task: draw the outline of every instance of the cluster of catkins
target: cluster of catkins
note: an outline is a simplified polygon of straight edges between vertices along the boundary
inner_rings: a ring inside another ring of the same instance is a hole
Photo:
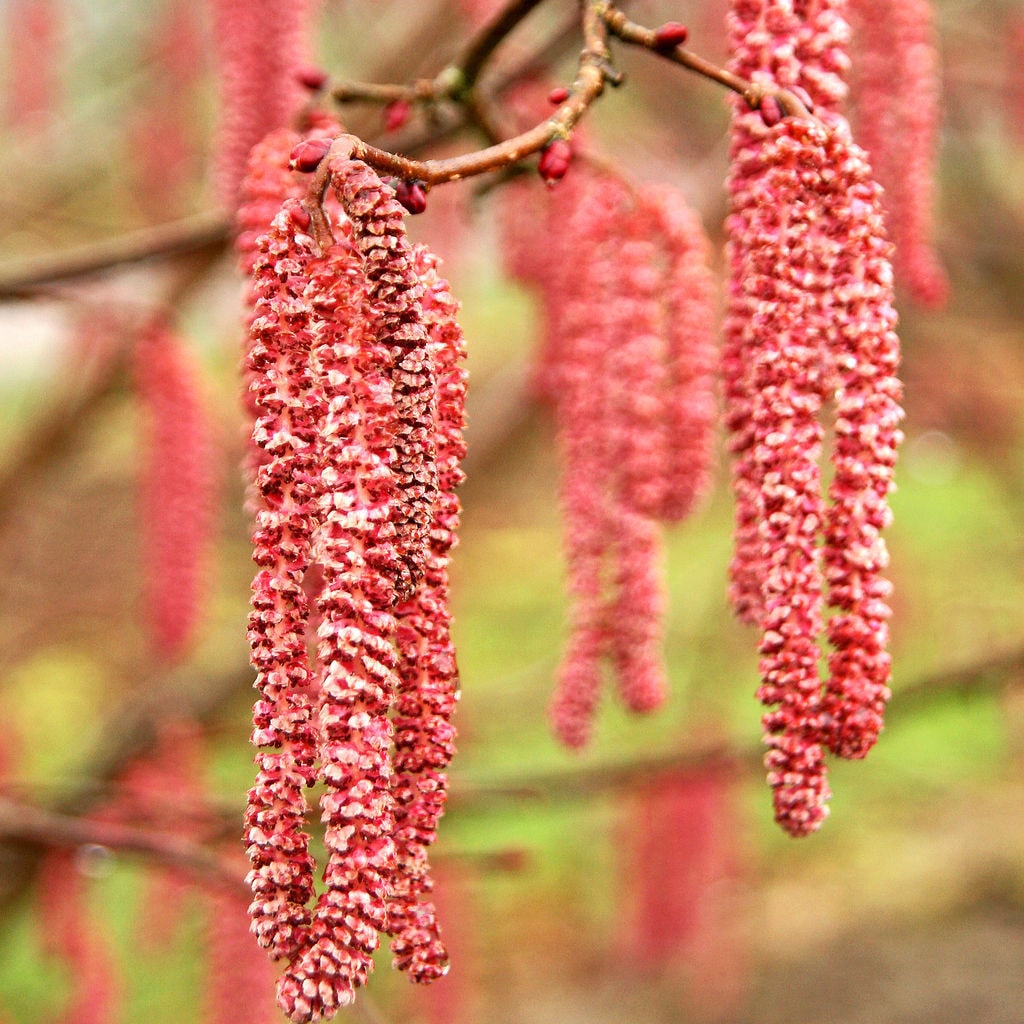
[[[550,711],[555,734],[569,747],[580,748],[590,739],[606,662],[611,669],[622,704],[634,711],[649,711],[663,702],[667,689],[662,647],[665,610],[661,524],[678,521],[694,509],[709,484],[716,414],[714,389],[713,290],[708,261],[708,244],[698,218],[678,191],[666,186],[632,188],[618,176],[578,163],[542,203],[518,194],[505,225],[511,273],[540,294],[545,328],[534,384],[554,408],[562,466],[562,505],[571,614],[570,633]]]
[[[254,933],[273,959],[285,961],[277,1001],[292,1020],[309,1021],[332,1015],[366,979],[381,933],[390,936],[395,965],[417,981],[433,981],[448,969],[435,915],[426,854],[444,807],[454,735],[451,717],[458,694],[455,655],[449,633],[448,560],[458,523],[465,385],[456,303],[430,252],[408,242],[395,192],[362,162],[328,153],[333,196],[329,205],[334,241],[321,247],[286,163],[296,137],[279,131],[255,149],[242,195],[240,245],[251,276],[248,373],[255,446],[253,455],[256,564],[249,637],[260,697],[254,709],[258,772],[246,816]],[[327,857],[321,893],[315,891],[303,790],[318,783]]]
[[[736,549],[731,568],[731,597],[738,616],[762,629],[760,700],[769,708],[763,720],[776,821],[793,836],[813,832],[827,816],[826,751],[847,758],[863,757],[877,739],[889,690],[887,550],[880,533],[892,519],[888,505],[902,417],[890,247],[885,235],[879,190],[866,159],[837,110],[845,94],[848,30],[842,0],[734,0],[729,19],[735,71],[748,79],[793,90],[809,104],[816,117],[765,118],[737,103],[733,124],[728,231],[729,288],[723,359],[725,414],[730,436],[736,504]],[[819,461],[825,431],[818,416],[832,407],[832,478],[825,495]],[[822,638],[831,646],[826,679],[819,676]]]
[[[589,737],[606,666],[628,708],[648,711],[664,698],[660,524],[685,516],[706,489],[713,450],[714,376],[720,371],[737,509],[730,596],[738,617],[759,627],[766,763],[778,823],[793,836],[813,832],[827,815],[826,755],[863,758],[878,736],[889,691],[887,552],[883,541],[901,417],[892,275],[879,186],[840,113],[849,65],[845,0],[732,0],[729,16],[734,71],[769,90],[787,89],[812,113],[791,117],[774,94],[756,111],[737,101],[733,117],[727,259],[729,276],[723,350],[716,352],[707,246],[697,218],[670,188],[638,187],[577,159],[566,139],[539,167],[550,184],[547,209],[518,198],[505,232],[512,273],[538,291],[547,321],[535,382],[554,407],[561,448],[571,628],[551,710],[554,730],[566,744],[579,748]],[[447,563],[457,525],[465,386],[456,305],[429,252],[406,241],[397,194],[357,159],[336,124],[315,121],[303,143],[292,131],[275,131],[253,150],[241,194],[239,246],[251,284],[247,375],[254,444],[251,455],[256,573],[249,633],[258,689],[253,740],[260,749],[247,815],[253,931],[273,958],[284,962],[278,1002],[295,1022],[330,1016],[366,980],[381,933],[390,936],[396,964],[421,982],[441,976],[448,965],[431,902],[427,852],[444,806],[458,680],[449,629]],[[314,884],[304,790],[318,783],[327,854],[321,893]],[[302,202],[300,175],[322,160],[331,186],[324,207],[332,241]],[[832,475],[826,489],[821,467],[825,411],[832,411]]]

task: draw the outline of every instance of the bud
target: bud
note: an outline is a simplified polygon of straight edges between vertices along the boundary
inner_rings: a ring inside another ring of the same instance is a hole
[[[329,76],[324,70],[313,66],[307,66],[297,70],[295,74],[296,80],[305,88],[311,92],[318,92],[322,90],[328,82]]]
[[[289,199],[285,201],[283,208],[287,211],[290,221],[301,230],[305,230],[309,228],[311,224],[311,216],[299,200],[295,199]]]
[[[425,190],[420,182],[408,182],[401,180],[396,180],[393,184],[397,201],[412,215],[422,213],[426,208],[426,194]]]
[[[776,96],[772,95],[767,95],[761,100],[759,108],[762,120],[767,127],[771,127],[779,123],[784,117],[784,113],[780,102]]]
[[[685,43],[688,38],[688,28],[679,22],[667,22],[654,31],[654,48],[659,51],[669,51]]]
[[[555,139],[543,149],[538,165],[538,171],[543,180],[550,185],[564,177],[570,165],[572,156],[572,149],[567,139]]]
[[[384,128],[386,132],[394,132],[403,127],[408,121],[412,108],[408,100],[397,100],[388,104],[384,109]]]
[[[798,85],[792,85],[789,90],[805,107],[809,113],[814,113],[815,105],[810,95],[805,89]]]
[[[553,105],[559,105],[567,100],[571,94],[569,89],[564,87],[556,87],[551,90],[548,96],[549,102]]]
[[[289,166],[293,169],[304,173],[315,171],[332,145],[330,139],[318,138],[305,140],[294,147],[289,156]]]

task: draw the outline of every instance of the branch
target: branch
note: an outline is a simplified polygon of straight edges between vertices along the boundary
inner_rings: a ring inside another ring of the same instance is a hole
[[[473,88],[480,76],[489,58],[502,42],[529,13],[544,0],[512,0],[489,24],[485,25],[477,37],[470,41],[456,65],[461,72],[463,88],[468,90]]]
[[[13,841],[44,848],[63,847],[71,848],[94,845],[120,851],[143,854],[156,862],[198,877],[204,881],[243,891],[248,896],[252,896],[237,866],[211,852],[201,845],[178,837],[136,827],[69,815],[43,809],[24,803],[0,797],[0,841]]]
[[[610,790],[627,788],[659,774],[684,772],[713,766],[738,775],[761,769],[764,755],[764,747],[724,742],[637,758],[625,763],[591,765],[569,770],[555,770],[529,775],[510,783],[477,783],[460,779],[450,792],[449,801],[453,809],[469,808],[493,799],[579,799]],[[911,715],[924,710],[936,700],[952,694],[968,695],[1024,687],[1024,645],[959,668],[947,668],[917,679],[898,690],[887,713],[891,724],[904,714]]]
[[[583,10],[584,49],[580,57],[577,74],[568,98],[558,106],[551,116],[531,129],[503,142],[478,151],[446,159],[417,161],[371,146],[355,136],[343,135],[336,139],[329,156],[361,160],[380,171],[410,181],[417,181],[428,187],[506,168],[541,150],[556,138],[567,138],[576,124],[591,105],[603,92],[606,81],[615,80],[609,64],[604,26],[597,14],[600,2],[586,0]],[[311,181],[308,203],[313,217],[321,206],[330,181],[330,159],[325,157]]]
[[[225,245],[230,235],[228,216],[221,212],[200,214],[187,219],[127,234],[76,250],[0,267],[0,299],[29,298],[40,286],[99,273],[119,266],[172,256],[190,254]]]
[[[247,666],[244,673],[238,669],[210,677],[197,677],[185,670],[178,670],[150,680],[140,680],[139,696],[113,711],[107,727],[101,730],[102,744],[84,763],[89,767],[80,774],[84,782],[66,791],[50,811],[57,815],[79,816],[94,804],[103,791],[96,783],[109,781],[134,758],[149,748],[155,740],[159,725],[171,710],[175,716],[205,721],[215,715],[226,701],[247,689],[251,683],[251,675]],[[30,845],[0,843],[0,920],[6,907],[25,891],[37,869],[38,859]]]
[[[660,42],[657,31],[645,27],[633,22],[622,12],[608,4],[602,8],[601,17],[609,32],[624,42],[641,47],[690,70],[739,94],[751,109],[759,109],[764,99],[771,95],[777,99],[784,113],[789,116],[810,117],[810,113],[804,103],[790,91],[758,83],[753,83],[685,49],[681,45],[666,49]]]

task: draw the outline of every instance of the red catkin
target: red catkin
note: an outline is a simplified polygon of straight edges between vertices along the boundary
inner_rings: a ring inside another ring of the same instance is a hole
[[[408,595],[423,576],[432,508],[437,498],[437,472],[431,424],[436,414],[436,387],[428,349],[428,334],[422,313],[423,288],[417,279],[403,222],[403,209],[373,170],[360,161],[336,160],[331,165],[335,194],[353,226],[353,244],[361,258],[378,338],[387,351],[388,376],[393,390],[397,418],[393,466],[402,508],[397,526],[401,558],[407,570],[397,582],[399,597]]]
[[[381,934],[390,934],[396,965],[419,982],[442,976],[448,964],[429,897],[431,883],[426,853],[443,810],[454,737],[451,719],[458,687],[447,602],[447,561],[457,525],[464,393],[463,341],[454,319],[457,306],[431,255],[408,244],[394,193],[361,162],[334,159],[334,185],[344,213],[333,227],[335,242],[321,253],[288,199],[256,246],[249,362],[258,414],[254,437],[267,456],[256,477],[261,503],[254,540],[257,573],[250,635],[261,698],[255,705],[253,743],[271,750],[256,757],[260,770],[247,815],[253,930],[272,956],[288,961],[278,986],[278,1005],[295,1022],[332,1017],[367,979]],[[326,786],[320,802],[327,852],[323,886],[311,910],[312,866],[302,825],[307,810],[300,787],[316,778]],[[307,657],[305,639],[310,597],[319,616],[315,661]]]
[[[941,110],[939,57],[929,0],[903,0],[882,4],[872,0],[852,0],[850,6],[856,32],[853,41],[856,53],[854,88],[857,135],[883,188],[887,230],[895,246],[894,265],[897,279],[914,300],[926,306],[942,306],[948,294],[948,282],[933,243],[933,208],[935,200],[935,166]]]
[[[206,594],[206,568],[215,502],[216,474],[211,428],[200,390],[200,370],[190,350],[166,324],[157,321],[144,328],[133,349],[134,380],[143,421],[142,458],[139,493],[140,529],[144,575],[144,604],[149,632],[157,654],[172,661],[184,654],[202,617]]]
[[[254,707],[253,744],[263,749],[257,756],[257,774],[246,812],[247,846],[252,869],[247,878],[255,896],[250,908],[254,935],[274,959],[288,959],[307,943],[310,914],[306,906],[313,893],[313,863],[303,827],[307,810],[303,789],[315,781],[316,742],[310,693],[311,671],[305,641],[308,606],[302,583],[311,559],[312,536],[316,525],[317,424],[305,397],[310,385],[310,309],[302,298],[302,267],[313,241],[297,233],[284,209],[256,245],[253,291],[256,301],[250,323],[247,361],[256,416],[253,438],[266,457],[256,475],[257,508],[253,542],[258,571],[254,580],[248,638],[260,696]]]
[[[8,124],[21,130],[46,128],[58,113],[58,69],[62,62],[63,18],[60,3],[55,0],[11,0],[6,9],[5,32],[7,55],[6,109]]]
[[[119,1016],[122,1000],[122,987],[113,955],[98,923],[92,920],[88,906],[87,881],[73,851],[54,849],[43,858],[37,883],[37,914],[44,950],[62,962],[70,975],[70,998],[63,1012],[63,1019],[76,1024],[106,1024]]]
[[[308,66],[307,35],[310,6],[306,0],[214,0],[212,10],[221,103],[219,136],[216,151],[215,183],[220,201],[233,210],[238,203],[238,192],[252,147],[272,131],[289,126],[307,94],[298,77],[299,70]]]
[[[726,414],[732,430],[738,515],[732,591],[738,614],[762,627],[760,700],[769,708],[764,717],[767,768],[778,824],[795,836],[815,831],[826,815],[825,749],[844,757],[862,757],[877,739],[888,691],[886,550],[880,534],[891,518],[887,505],[901,418],[889,246],[880,215],[880,195],[862,150],[852,144],[846,123],[827,109],[839,100],[844,30],[827,4],[794,12],[788,3],[738,3],[734,6],[734,29],[757,13],[783,33],[767,51],[761,37],[738,32],[734,37],[740,67],[758,61],[779,80],[792,83],[802,71],[798,60],[778,61],[780,54],[803,54],[811,71],[804,80],[825,110],[822,122],[787,118],[768,130],[738,109],[730,186],[733,202],[729,223],[731,278],[726,353]],[[826,503],[817,464],[824,432],[818,416],[827,399],[836,406],[833,480]],[[818,677],[823,636],[832,646],[827,680]],[[837,611],[824,627],[825,600]]]
[[[437,400],[435,439],[439,488],[425,576],[415,594],[396,608],[399,662],[399,683],[394,720],[395,730],[392,789],[395,800],[395,837],[398,865],[388,912],[388,931],[393,937],[394,964],[418,981],[434,980],[447,972],[447,953],[439,937],[426,852],[435,840],[437,825],[445,806],[448,784],[445,770],[455,751],[452,717],[458,697],[458,675],[448,607],[448,564],[460,518],[460,505],[456,491],[463,478],[460,464],[466,450],[463,436],[466,379],[462,364],[466,347],[455,317],[458,307],[446,281],[438,275],[437,259],[419,246],[413,256],[425,289],[424,314],[435,353]]]

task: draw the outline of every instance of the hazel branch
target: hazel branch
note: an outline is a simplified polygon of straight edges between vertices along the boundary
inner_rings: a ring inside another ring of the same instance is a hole
[[[810,113],[804,103],[791,92],[748,81],[686,49],[681,44],[667,48],[656,30],[648,28],[632,21],[621,11],[609,4],[602,7],[601,18],[610,33],[625,43],[647,49],[657,55],[682,66],[741,95],[751,109],[759,109],[764,99],[772,95],[779,103],[786,116],[811,117]]]
[[[0,267],[0,299],[30,298],[42,286],[101,273],[120,266],[137,264],[148,260],[169,258],[223,248],[230,236],[228,218],[221,212],[200,215],[119,236],[106,241],[67,252],[19,262],[11,267]]]
[[[380,172],[396,176],[407,181],[417,181],[427,187],[504,169],[540,151],[556,138],[568,138],[572,130],[588,109],[603,92],[607,81],[617,82],[609,63],[606,31],[599,15],[600,3],[589,1],[583,7],[583,29],[585,46],[580,57],[577,74],[567,97],[548,118],[523,133],[481,150],[446,159],[418,161],[377,148],[354,136],[340,136],[334,143],[328,156],[361,160]],[[326,222],[319,211],[330,180],[330,159],[324,158],[311,181],[307,204],[319,240],[323,241]]]
[[[212,882],[249,893],[239,868],[196,843],[146,829],[63,814],[6,798],[0,798],[0,841],[18,841],[35,846],[52,847],[78,847],[92,845],[143,855],[160,863]]]
[[[543,0],[511,0],[501,12],[481,29],[466,45],[461,56],[432,79],[420,79],[411,84],[380,84],[351,81],[337,82],[330,90],[331,97],[338,103],[361,102],[383,104],[406,102],[413,104],[428,104],[447,99],[469,103],[471,92],[491,56],[504,40]]]
[[[489,23],[484,26],[478,35],[468,43],[455,67],[460,69],[464,89],[471,90],[479,78],[490,57],[504,40],[529,13],[543,2],[543,0],[511,0],[504,9]]]

